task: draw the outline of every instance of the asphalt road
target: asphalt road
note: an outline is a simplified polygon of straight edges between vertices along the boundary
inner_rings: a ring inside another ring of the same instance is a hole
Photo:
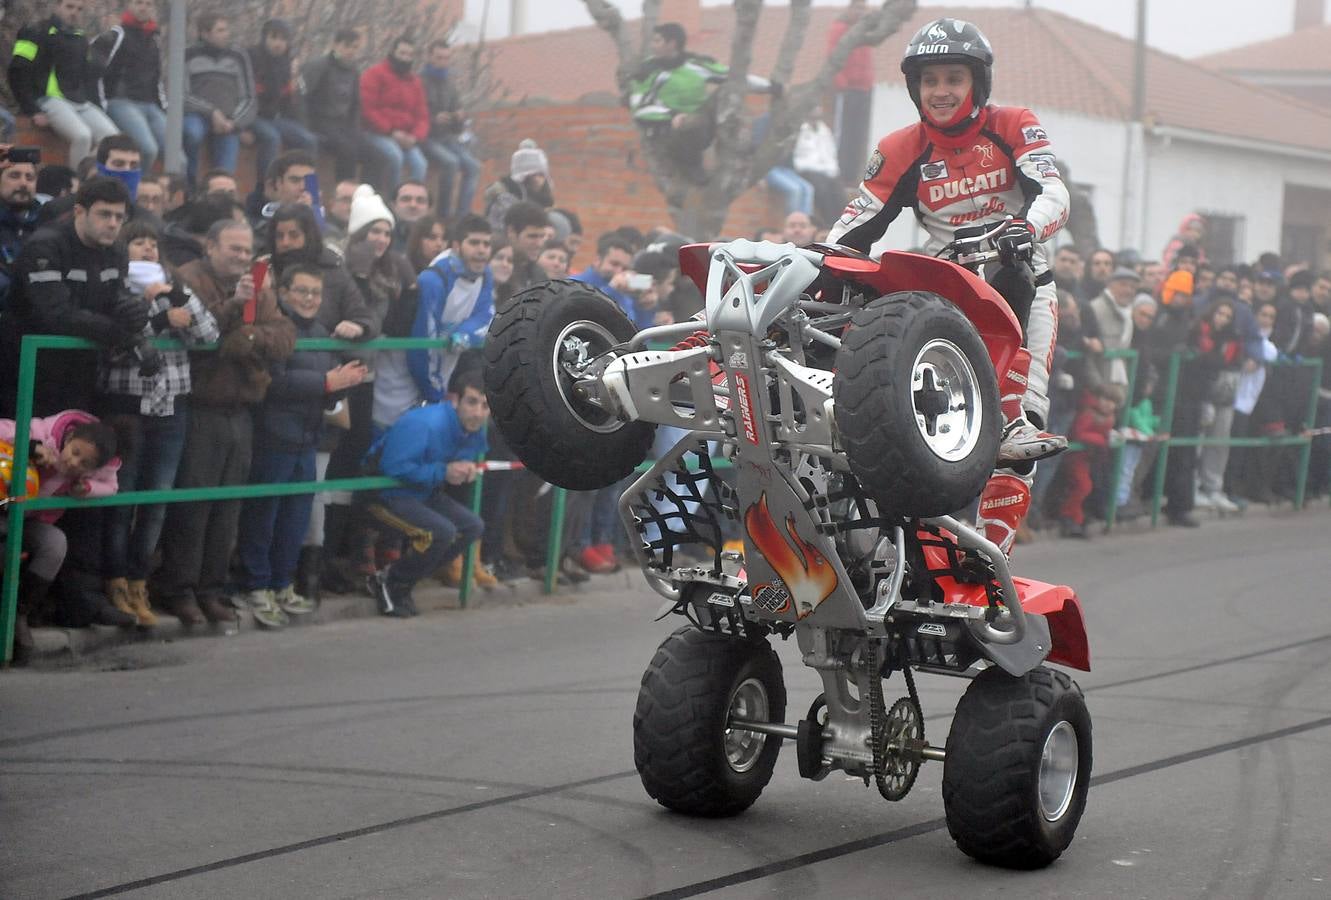
[[[1080,544],[1046,543],[1018,549],[1017,572],[1077,587],[1088,615],[1094,672],[1078,674],[1095,724],[1095,780],[1077,838],[1061,860],[1042,872],[1016,873],[981,867],[957,852],[942,822],[941,765],[927,763],[912,794],[898,805],[837,774],[820,783],[802,781],[788,746],[764,795],[748,813],[728,821],[697,821],[667,813],[646,797],[632,768],[630,721],[641,671],[672,624],[650,621],[658,601],[625,575],[599,579],[600,589],[561,602],[437,614],[413,621],[368,620],[144,649],[112,661],[125,670],[0,673],[0,897],[127,896],[146,898],[711,897],[1331,898],[1331,576],[1331,513],[1311,513],[1212,522],[1199,531],[1164,530]],[[928,676],[920,680],[929,736],[940,744],[963,681]],[[780,645],[793,710],[806,709],[818,687],[790,645]]]

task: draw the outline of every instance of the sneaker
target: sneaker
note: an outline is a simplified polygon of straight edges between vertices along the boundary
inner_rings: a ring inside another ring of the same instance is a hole
[[[290,615],[301,616],[315,612],[318,604],[306,597],[296,593],[293,585],[289,585],[274,592],[274,600],[283,611]]]
[[[1210,494],[1210,499],[1214,508],[1219,512],[1225,514],[1235,514],[1241,511],[1241,507],[1222,492],[1218,491]]]
[[[1214,507],[1213,496],[1205,493],[1198,489],[1194,495],[1194,508],[1201,509],[1211,509]]]
[[[493,576],[500,582],[509,583],[518,581],[526,577],[525,568],[507,557],[500,556],[489,569]]]
[[[266,629],[279,629],[284,627],[290,622],[287,614],[277,605],[273,591],[268,589],[256,589],[247,592],[243,595],[246,604],[250,610],[256,624]]]
[[[570,555],[564,555],[561,560],[558,569],[558,575],[567,579],[570,584],[579,584],[584,583],[590,580],[590,576],[581,570],[579,566]]]
[[[1055,455],[1067,449],[1068,441],[1066,437],[1048,433],[1037,428],[1022,416],[1008,423],[1004,429],[997,460],[999,468],[1013,463],[1032,462]]]
[[[613,545],[609,543],[597,544],[592,548],[604,559],[612,566],[610,571],[617,572],[621,570],[622,566]]]
[[[1187,513],[1182,514],[1167,514],[1166,518],[1169,525],[1177,527],[1190,528],[1198,528],[1201,524],[1197,518]]]
[[[381,570],[373,573],[367,577],[366,581],[368,593],[376,600],[380,614],[391,617],[402,618],[410,617],[412,613],[399,603],[399,599],[390,588],[385,571]]]
[[[615,567],[614,563],[604,557],[596,546],[586,546],[576,553],[577,563],[582,569],[591,574],[604,574],[614,571]]]
[[[168,612],[178,618],[182,625],[191,626],[203,624],[205,620],[204,616],[194,597],[188,594],[166,601],[165,605]]]
[[[461,554],[442,566],[434,573],[437,580],[446,587],[455,588],[461,587],[462,579],[463,560]]]

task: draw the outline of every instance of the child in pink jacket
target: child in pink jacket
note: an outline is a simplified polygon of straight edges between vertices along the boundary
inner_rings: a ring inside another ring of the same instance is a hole
[[[120,460],[115,456],[116,440],[114,431],[89,413],[79,410],[68,410],[49,417],[32,419],[30,431],[30,460],[40,476],[39,496],[97,497],[115,494]],[[44,510],[27,517],[23,531],[23,545],[29,556],[21,574],[19,613],[16,619],[14,651],[16,660],[22,661],[31,651],[33,645],[27,619],[29,611],[43,612],[47,595],[64,561],[67,546],[64,533],[53,524],[61,517],[63,510]],[[0,419],[0,440],[13,445],[16,429],[14,420]]]

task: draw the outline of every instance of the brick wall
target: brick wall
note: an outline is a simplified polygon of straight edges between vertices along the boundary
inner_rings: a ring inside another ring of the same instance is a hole
[[[486,146],[481,190],[508,169],[510,155],[523,138],[533,138],[549,155],[556,205],[578,213],[589,240],[620,225],[632,225],[642,230],[671,223],[664,199],[652,180],[640,151],[638,133],[622,107],[586,102],[577,104],[518,107],[484,112],[475,116],[477,131]],[[744,193],[731,207],[724,231],[729,236],[749,236],[761,226],[779,226],[784,214],[779,198],[760,185]]]
[[[581,219],[589,240],[622,225],[632,225],[644,231],[655,226],[672,226],[664,199],[655,186],[640,152],[638,134],[622,107],[603,103],[588,102],[569,105],[535,105],[482,112],[475,117],[477,131],[483,142],[483,167],[477,199],[486,186],[508,170],[510,155],[523,138],[534,138],[550,157],[557,205],[575,211]],[[751,236],[759,227],[780,225],[784,214],[780,198],[759,184],[735,200],[724,227],[726,236]],[[68,147],[48,131],[21,127],[15,143],[42,146],[44,161],[64,163]],[[236,171],[242,191],[249,191],[254,175],[252,149],[244,147]],[[320,168],[326,185],[331,183],[331,163],[326,158]]]

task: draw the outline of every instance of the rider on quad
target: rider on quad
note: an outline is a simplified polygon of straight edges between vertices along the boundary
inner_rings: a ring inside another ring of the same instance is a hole
[[[973,23],[943,17],[925,25],[911,39],[901,65],[911,97],[920,113],[920,121],[883,137],[870,158],[860,190],[830,232],[827,240],[867,252],[904,208],[912,209],[930,236],[925,251],[936,255],[967,226],[994,226],[1012,218],[995,239],[996,248],[1009,260],[1029,256],[1034,270],[1034,297],[1029,306],[1004,291],[1024,329],[1025,349],[1000,378],[1004,430],[995,473],[982,493],[979,521],[989,539],[1010,553],[1017,526],[1028,511],[1034,462],[1067,448],[1067,438],[1042,431],[1049,410],[1048,381],[1057,329],[1057,291],[1049,270],[1047,241],[1067,222],[1070,195],[1060,176],[1046,131],[1028,108],[990,106],[993,54],[989,42]]]

